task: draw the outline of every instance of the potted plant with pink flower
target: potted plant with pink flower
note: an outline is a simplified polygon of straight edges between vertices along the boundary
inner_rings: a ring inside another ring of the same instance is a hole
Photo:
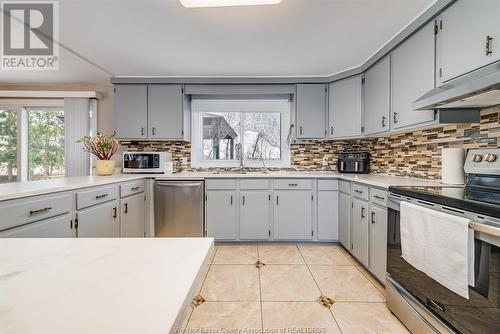
[[[83,150],[93,155],[97,158],[96,163],[96,175],[112,175],[115,170],[115,161],[111,160],[112,156],[116,153],[119,147],[119,143],[116,137],[116,131],[109,135],[104,135],[99,132],[97,132],[96,136],[85,136],[76,142],[83,144]]]

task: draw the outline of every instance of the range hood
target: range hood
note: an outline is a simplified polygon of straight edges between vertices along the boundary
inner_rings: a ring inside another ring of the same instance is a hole
[[[446,109],[459,109],[474,110],[478,111],[482,109],[500,104],[500,62],[471,73],[431,90],[413,103],[414,110],[424,110],[435,109],[439,110]]]

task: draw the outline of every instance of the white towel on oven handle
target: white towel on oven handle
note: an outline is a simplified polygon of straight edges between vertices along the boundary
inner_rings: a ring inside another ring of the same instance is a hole
[[[461,217],[411,203],[401,201],[401,244],[403,258],[413,266],[452,291],[465,298],[469,299],[468,285],[474,286],[474,237],[473,230],[469,229],[470,219]]]

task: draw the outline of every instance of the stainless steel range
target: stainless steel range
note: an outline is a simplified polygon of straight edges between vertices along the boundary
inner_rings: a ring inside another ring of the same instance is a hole
[[[500,333],[500,149],[470,150],[464,167],[467,174],[467,182],[465,187],[389,187],[387,250],[387,272],[386,291],[387,305],[396,316],[414,333]],[[474,269],[475,287],[469,286],[469,299],[459,296],[408,263],[402,258],[400,232],[400,201],[408,201],[422,206],[454,215],[466,217],[471,220],[469,227],[474,230]]]

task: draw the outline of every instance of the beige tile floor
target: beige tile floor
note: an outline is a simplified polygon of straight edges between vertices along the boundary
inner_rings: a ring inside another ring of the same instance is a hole
[[[206,301],[188,313],[184,322],[184,333],[297,333],[341,333],[345,334],[372,333],[409,333],[406,329],[390,312],[385,305],[384,288],[353,258],[340,246],[333,244],[328,245],[304,244],[218,244],[216,248],[214,257],[199,293]],[[316,301],[322,295],[333,300],[333,305],[326,307]],[[264,264],[259,268],[254,264],[258,261]]]

